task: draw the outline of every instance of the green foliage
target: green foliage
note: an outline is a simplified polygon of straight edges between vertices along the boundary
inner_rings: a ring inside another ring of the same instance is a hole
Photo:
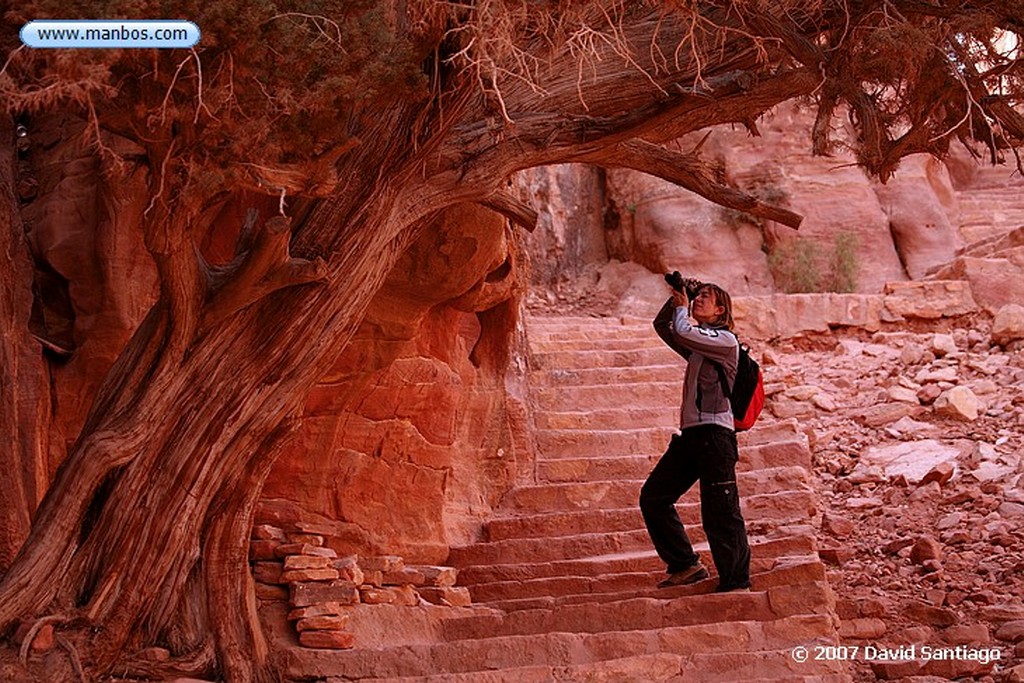
[[[835,238],[833,252],[831,258],[829,274],[829,290],[835,292],[846,293],[855,292],[857,285],[857,272],[859,268],[857,253],[859,242],[857,235],[844,231],[837,234]]]
[[[799,238],[785,243],[769,251],[768,264],[778,287],[787,293],[804,293],[821,291],[822,276],[818,264],[820,260],[819,251],[815,243]]]
[[[836,235],[831,253],[824,255],[818,245],[806,239],[799,238],[781,243],[768,251],[768,264],[778,288],[787,293],[837,292],[848,293],[856,290],[859,265],[857,254],[858,238],[850,232],[841,232]]]

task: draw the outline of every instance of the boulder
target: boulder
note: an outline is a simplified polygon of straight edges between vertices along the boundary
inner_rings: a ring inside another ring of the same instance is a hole
[[[957,386],[943,393],[935,400],[934,409],[939,414],[966,421],[973,421],[978,418],[981,410],[981,402],[969,388],[962,386]]]
[[[940,543],[931,537],[923,536],[917,539],[911,548],[910,560],[915,564],[922,565],[927,561],[942,560],[942,547]]]
[[[1008,304],[999,308],[995,316],[992,327],[991,338],[993,343],[1003,346],[1013,341],[1024,339],[1024,306],[1016,304]]]
[[[1002,307],[1024,299],[1024,273],[1020,264],[1006,258],[981,258],[969,256],[960,256],[950,265],[940,270],[934,277],[945,279],[958,279],[968,282],[974,299],[981,308],[993,314]]]
[[[896,249],[911,279],[920,279],[932,268],[952,260],[963,243],[958,230],[959,208],[949,172],[942,162],[927,154],[917,154],[902,159],[898,173],[885,184],[875,183],[875,191],[883,211],[887,214]]]
[[[920,484],[932,469],[941,464],[947,463],[956,467],[956,459],[960,452],[956,447],[947,445],[935,440],[922,440],[905,442],[887,446],[872,446],[863,451],[854,472],[862,468],[880,467],[888,478],[905,477],[908,482],[915,485]]]

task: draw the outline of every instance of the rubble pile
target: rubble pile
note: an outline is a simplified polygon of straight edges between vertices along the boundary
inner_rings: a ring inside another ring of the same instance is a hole
[[[356,646],[356,635],[347,630],[354,608],[358,605],[388,605],[414,607],[427,603],[456,607],[469,606],[471,601],[468,589],[455,586],[457,571],[451,567],[406,565],[402,558],[394,555],[366,557],[354,555],[339,557],[325,536],[301,532],[288,532],[270,524],[258,524],[253,527],[250,554],[257,598],[264,601],[285,601],[289,604],[288,620],[294,624],[301,646],[322,649],[349,649]]]
[[[860,680],[937,680],[1024,681],[1024,384],[1024,308],[1008,304],[993,319],[948,318],[923,326],[869,332],[850,328],[783,341],[764,351],[769,411],[777,418],[797,418],[810,438],[825,507],[819,537],[822,558],[830,564],[829,579],[837,595],[843,643],[875,654],[914,647],[914,657],[853,657]],[[945,652],[945,657],[922,658],[922,652]]]

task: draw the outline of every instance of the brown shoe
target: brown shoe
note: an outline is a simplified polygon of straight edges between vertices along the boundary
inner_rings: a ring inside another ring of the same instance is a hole
[[[692,566],[679,572],[672,573],[665,579],[658,583],[658,588],[666,588],[691,584],[708,578],[709,574],[706,568],[699,562]]]

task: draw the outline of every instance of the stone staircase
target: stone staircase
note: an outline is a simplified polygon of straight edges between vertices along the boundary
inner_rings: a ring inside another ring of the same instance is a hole
[[[1007,234],[1014,229],[1024,225],[1024,181],[1008,167],[986,167],[978,168],[972,187],[957,191],[957,197],[960,209],[960,232],[967,244],[990,238]]]
[[[838,644],[834,601],[813,535],[820,518],[810,476],[809,444],[794,421],[765,424],[741,435],[738,480],[752,548],[752,592],[713,594],[716,578],[672,590],[654,588],[665,569],[651,547],[638,507],[639,489],[671,435],[682,387],[683,364],[655,336],[648,321],[636,319],[535,318],[528,320],[536,458],[533,482],[510,491],[495,517],[485,524],[481,541],[452,551],[447,563],[459,569],[459,585],[469,588],[475,607],[441,613],[430,636],[390,637],[380,647],[338,652],[293,649],[287,658],[287,674],[298,680],[359,681],[539,682],[544,681],[694,681],[844,682],[852,680],[843,662],[795,661],[793,647]],[[696,548],[713,571],[699,519],[699,498],[696,486],[678,504]]]

